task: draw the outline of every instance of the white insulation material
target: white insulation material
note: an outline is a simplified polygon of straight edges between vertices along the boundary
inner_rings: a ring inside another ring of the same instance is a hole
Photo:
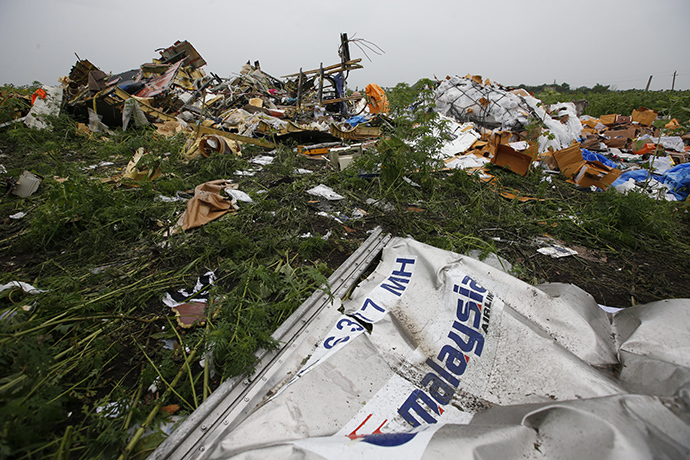
[[[582,130],[582,125],[577,116],[575,105],[571,103],[560,103],[549,106],[547,112],[540,100],[528,95],[506,90],[495,84],[478,83],[469,78],[455,76],[441,82],[435,93],[436,105],[435,110],[446,116],[453,118],[460,123],[470,121],[484,127],[518,131],[533,123],[538,123],[542,128],[542,134],[538,140],[540,154],[550,149],[559,150],[568,147],[574,141],[578,139]]]
[[[337,299],[330,314],[323,313],[293,345],[292,357],[283,357],[280,375],[234,416],[218,423],[204,442],[185,458],[232,459],[289,458],[337,460],[359,458],[432,459],[522,458],[613,459],[686,458],[690,455],[690,299],[661,301],[629,308],[612,315],[602,310],[591,296],[573,285],[555,284],[532,286],[477,260],[406,239],[393,238],[385,248],[378,267],[341,306]]]

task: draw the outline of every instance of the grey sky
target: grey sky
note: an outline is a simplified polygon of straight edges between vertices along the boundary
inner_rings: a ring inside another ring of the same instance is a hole
[[[599,83],[623,89],[645,87],[649,75],[654,75],[650,89],[670,89],[674,70],[678,72],[675,89],[690,89],[690,0],[580,0],[567,2],[555,0],[497,0],[489,1],[439,0],[427,3],[418,0],[329,2],[324,0],[285,1],[151,0],[0,0],[0,39],[2,44],[0,82],[21,85],[38,80],[45,84],[57,84],[58,77],[68,74],[78,54],[108,72],[123,72],[159,56],[155,49],[169,46],[177,40],[189,40],[209,64],[204,69],[227,78],[248,60],[259,60],[267,73],[278,76],[339,62],[337,52],[340,32],[373,42],[386,51],[381,57],[369,52],[371,63],[355,45],[351,49],[352,58],[362,57],[365,68],[350,73],[349,88],[374,83],[390,87],[402,81],[412,83],[423,77],[476,74],[507,85],[567,82],[573,87]]]

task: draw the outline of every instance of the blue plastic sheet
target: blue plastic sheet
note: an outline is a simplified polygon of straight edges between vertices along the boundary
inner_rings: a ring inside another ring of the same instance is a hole
[[[655,179],[661,183],[667,184],[671,186],[669,193],[673,194],[679,202],[687,199],[690,191],[690,162],[673,167],[662,174],[651,174],[651,178]],[[628,171],[622,173],[617,180],[613,182],[612,186],[615,187],[624,183],[633,178],[637,182],[643,182],[647,180],[650,174],[649,170],[641,169],[640,170]]]
[[[346,121],[353,127],[356,127],[358,124],[365,123],[368,121],[366,117],[362,115],[358,115],[350,118]]]
[[[642,182],[646,181],[650,173],[648,170],[644,169],[637,169],[639,170],[625,171],[611,184],[614,188],[626,182],[631,178],[637,182]],[[652,174],[652,178],[662,183],[662,177],[658,174]]]
[[[582,157],[587,161],[598,161],[608,166],[613,168],[617,168],[616,163],[601,154],[596,153],[585,149],[581,149]]]
[[[671,193],[680,201],[687,199],[690,189],[690,163],[685,163],[676,166],[664,173],[664,183],[668,184],[672,186]]]

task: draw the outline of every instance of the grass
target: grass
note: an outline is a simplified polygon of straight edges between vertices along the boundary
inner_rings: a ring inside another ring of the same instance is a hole
[[[525,280],[539,283],[541,275],[529,255],[531,241],[545,232],[568,243],[598,248],[611,255],[672,245],[678,254],[688,256],[688,204],[659,202],[640,194],[584,193],[557,177],[549,184],[537,169],[522,177],[498,168],[491,169],[502,185],[539,199],[523,203],[501,197],[495,188],[462,171],[438,172],[428,164],[428,156],[438,146],[428,114],[416,113],[418,124],[412,129],[409,119],[387,134],[393,140],[365,156],[351,169],[339,172],[295,155],[290,145],[279,146],[274,163],[255,176],[234,176],[234,172],[250,168],[249,158],[266,152],[252,146],[240,157],[229,155],[184,159],[185,137],[166,138],[149,129],[114,133],[110,136],[83,135],[66,115],[53,119],[53,131],[34,131],[17,124],[0,130],[1,162],[13,179],[26,169],[44,177],[37,193],[25,199],[6,194],[0,202],[1,285],[18,279],[47,292],[31,295],[15,289],[0,293],[0,314],[14,312],[0,322],[0,456],[7,458],[80,458],[142,456],[163,438],[138,439],[145,427],[155,427],[171,418],[166,406],[179,405],[178,415],[189,415],[226,378],[252,370],[255,350],[277,346],[271,334],[367,236],[366,230],[378,225],[399,236],[408,235],[435,246],[462,253],[470,249],[496,253],[516,262],[515,273]],[[171,236],[164,233],[184,209],[184,202],[165,202],[159,197],[190,196],[195,185],[220,178],[234,178],[255,201],[202,227]],[[167,291],[193,286],[198,276],[211,270],[216,272],[206,324],[188,329],[178,327],[171,312],[160,300]],[[161,168],[162,175],[153,181],[102,181],[121,172],[140,146],[149,154],[150,165]],[[396,113],[403,115],[410,101],[425,99],[424,84],[411,88],[404,85],[391,93]],[[305,191],[321,182],[331,186],[347,200],[335,203],[315,203]],[[328,208],[351,216],[358,207],[368,215],[342,224],[316,213]],[[412,151],[397,140],[414,136],[419,146]],[[357,172],[374,170],[380,164],[386,172],[380,176],[368,177]],[[389,204],[388,208],[366,204],[368,198]],[[315,170],[312,174],[293,174],[297,167]],[[17,221],[8,217],[22,210],[28,215]],[[405,175],[421,186],[416,188],[402,179]],[[106,161],[113,165],[91,167]]]

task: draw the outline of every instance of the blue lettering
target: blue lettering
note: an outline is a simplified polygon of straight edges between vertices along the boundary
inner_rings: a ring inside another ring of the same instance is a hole
[[[445,362],[445,366],[449,371],[458,376],[464,374],[467,366],[467,361],[465,355],[450,345],[445,345],[438,354],[438,359]]]
[[[429,393],[434,400],[440,405],[447,405],[451,400],[454,393],[454,388],[449,385],[440,378],[439,376],[432,372],[430,372],[421,380],[421,386],[425,387],[430,384]]]
[[[341,330],[346,326],[353,326],[350,328],[350,332],[356,332],[360,331],[364,329],[360,324],[354,321],[350,320],[346,318],[342,318],[336,325],[337,328]]]
[[[398,410],[398,412],[408,423],[414,427],[420,426],[420,422],[410,413],[411,410],[415,412],[427,423],[437,423],[436,419],[423,407],[419,404],[418,400],[420,399],[440,417],[440,410],[434,402],[426,393],[418,389],[413,391],[407,399]]]
[[[343,337],[336,339],[336,337],[331,336],[333,337],[328,337],[324,342],[324,348],[329,349],[333,348],[336,344],[347,342],[350,338],[349,336]]]
[[[470,287],[471,289],[480,293],[483,293],[487,291],[486,288],[484,288],[478,284],[473,280],[470,279]]]
[[[360,310],[361,311],[365,311],[368,306],[372,306],[373,307],[377,310],[383,313],[387,312],[386,311],[385,309],[377,305],[374,301],[369,298],[366,298]]]
[[[459,336],[452,331],[449,332],[448,337],[452,339],[457,344],[459,349],[466,352],[470,352],[474,350],[475,355],[480,356],[482,352],[484,340],[483,335],[479,332],[464,325],[464,324],[454,321],[453,328],[468,336],[468,341],[464,342]],[[476,343],[476,350],[474,346]]]
[[[451,375],[450,373],[435,362],[430,358],[426,359],[426,364],[439,374],[442,377],[451,385],[456,388],[457,388],[459,384],[459,380]],[[439,359],[441,359],[441,355],[439,355]]]
[[[415,259],[397,258],[395,263],[398,263],[402,265],[400,269],[392,272],[392,275],[399,276],[410,277],[412,276],[412,272],[405,272],[405,268],[407,264],[411,265],[415,264]]]
[[[464,302],[458,298],[457,304],[457,308],[456,315],[458,319],[463,322],[467,322],[468,319],[471,312],[474,312],[473,326],[476,330],[479,326],[481,316],[481,312],[478,306],[475,302],[468,301]]]
[[[393,283],[393,285],[390,285],[382,283],[380,287],[383,289],[387,290],[397,296],[401,296],[402,293],[406,288],[405,284],[409,283],[410,279],[398,278],[390,276],[387,280]]]
[[[470,298],[474,300],[480,304],[483,302],[484,298],[482,295],[477,292],[468,290],[470,289],[454,285],[453,291],[462,295]]]

